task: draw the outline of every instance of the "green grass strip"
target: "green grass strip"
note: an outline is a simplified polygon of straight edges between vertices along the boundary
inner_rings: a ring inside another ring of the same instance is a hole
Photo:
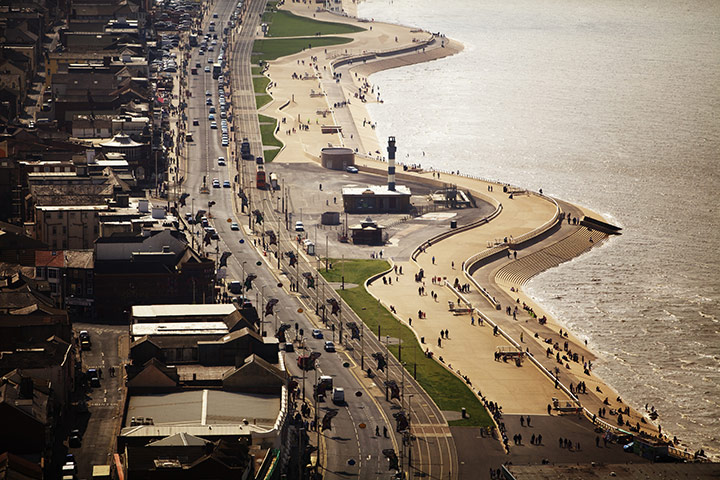
[[[269,103],[273,100],[273,97],[267,94],[264,94],[260,95],[256,95],[256,104],[258,109]]]
[[[283,144],[276,138],[274,134],[277,124],[277,120],[273,118],[260,115],[260,128],[262,140],[263,145],[268,146],[282,147]]]
[[[402,361],[406,363],[406,368],[411,375],[416,371],[416,379],[428,393],[441,410],[454,411],[459,412],[464,406],[469,414],[469,418],[448,422],[452,426],[491,426],[492,421],[486,409],[465,383],[449,372],[435,361],[426,357],[422,346],[418,343],[412,330],[396,320],[394,316],[364,289],[364,281],[372,275],[388,269],[390,264],[381,260],[345,260],[331,259],[332,269],[326,272],[323,267],[320,272],[328,281],[339,282],[344,274],[346,284],[351,283],[361,286],[338,291],[340,295],[361,318],[371,332],[366,333],[377,335],[379,326],[381,338],[387,336],[402,339]],[[389,351],[398,359],[400,354],[398,345],[390,345]]]
[[[265,163],[271,163],[274,159],[279,153],[281,149],[268,149],[270,150],[265,150],[263,153]]]
[[[314,19],[296,15],[283,9],[270,14],[266,13],[263,17],[263,22],[269,23],[268,37],[291,37],[321,35],[329,35],[355,33],[366,30],[357,26],[341,23],[314,20]]]
[[[252,80],[255,93],[265,93],[268,85],[270,83],[270,79],[264,76],[259,77],[253,77]]]
[[[270,61],[278,58],[297,53],[305,49],[310,48],[344,44],[351,42],[352,38],[338,37],[331,36],[329,37],[305,37],[285,39],[261,39],[254,42],[251,58],[251,63],[256,64],[260,61]]]
[[[262,71],[263,71],[262,67],[256,66],[252,66],[251,69],[251,74],[254,75],[262,75]]]

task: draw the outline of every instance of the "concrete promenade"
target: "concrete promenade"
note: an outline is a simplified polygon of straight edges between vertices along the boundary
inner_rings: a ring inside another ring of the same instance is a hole
[[[469,379],[475,392],[502,406],[504,414],[546,417],[553,397],[563,402],[572,400],[543,371],[527,359],[519,367],[513,362],[495,361],[493,352],[513,345],[486,323],[479,324],[479,314],[455,314],[448,309],[449,302],[458,303],[458,295],[443,282],[466,284],[471,283],[462,270],[463,263],[471,256],[492,246],[521,237],[551,223],[558,214],[557,204],[547,197],[530,193],[506,194],[501,184],[464,176],[430,171],[405,172],[399,167],[398,184],[405,175],[428,182],[451,183],[496,207],[500,212],[486,224],[457,234],[429,246],[415,260],[403,258],[394,263],[404,271],[403,275],[392,273],[392,286],[375,281],[368,290],[387,306],[394,306],[399,320],[408,324],[425,343],[425,347],[453,371]],[[333,63],[346,55],[389,50],[432,40],[431,34],[395,25],[356,21],[310,10],[308,4],[286,4],[288,11],[322,20],[355,23],[369,30],[350,35],[355,41],[345,45],[308,50],[271,62],[267,74],[272,82],[269,91],[275,99],[259,112],[280,119],[277,136],[286,145],[274,162],[288,163],[317,161],[321,148],[328,146],[346,146],[358,150],[356,164],[363,170],[385,171],[388,165],[381,160],[384,153],[363,103],[354,94],[361,88],[368,101],[378,101],[378,90],[366,78],[373,71],[431,59],[461,51],[462,45],[449,41],[436,42],[417,53],[333,68]],[[473,278],[496,298],[502,307],[498,311],[473,287],[464,295],[476,309],[499,326],[513,341],[531,354],[550,372],[558,366],[560,382],[567,387],[583,382],[587,383],[587,393],[579,395],[581,401],[592,413],[606,407],[608,423],[617,425],[617,417],[609,414],[609,410],[627,407],[607,385],[591,373],[584,373],[583,362],[597,359],[581,340],[570,334],[560,337],[561,325],[520,291],[523,282],[546,267],[540,259],[554,245],[563,245],[564,251],[549,254],[560,263],[601,242],[605,236],[583,233],[582,227],[564,222],[539,242],[524,248],[510,248],[518,255],[496,260],[475,272]],[[578,206],[562,204],[562,212],[576,219],[586,214],[600,218],[597,214]],[[319,126],[324,124],[341,124],[344,133],[336,135],[322,134]],[[566,355],[564,343],[583,360],[558,362],[555,354]],[[516,268],[515,277],[509,273],[514,264],[532,255],[539,261]],[[547,324],[541,325],[522,308],[523,302],[540,317],[547,316]],[[634,411],[623,417],[634,425],[640,422],[640,415]],[[414,276],[421,268],[425,272],[424,282],[416,282]],[[505,309],[516,305],[520,308],[514,319]],[[651,435],[657,435],[657,429],[649,424],[641,424]],[[333,72],[342,74],[339,82],[333,78]],[[550,437],[557,444],[557,430]],[[449,336],[441,336],[440,331],[448,330]],[[560,350],[552,349],[557,341]],[[546,356],[548,346],[553,354]]]

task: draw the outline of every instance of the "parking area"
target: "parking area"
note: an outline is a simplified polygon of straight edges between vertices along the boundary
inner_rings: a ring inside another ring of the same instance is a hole
[[[387,178],[383,176],[325,169],[314,163],[279,163],[273,162],[265,166],[266,171],[278,175],[280,185],[287,189],[289,194],[289,226],[294,229],[297,222],[301,222],[305,236],[316,244],[316,255],[326,257],[326,245],[329,258],[366,258],[382,249],[385,258],[403,259],[408,257],[417,246],[433,235],[448,230],[451,220],[457,221],[458,225],[463,225],[490,213],[494,209],[488,204],[477,201],[477,208],[454,210],[441,210],[408,220],[408,215],[396,214],[371,215],[372,219],[382,226],[388,227],[389,243],[381,247],[356,245],[342,242],[339,238],[345,229],[345,221],[350,226],[366,220],[367,214],[347,214],[343,213],[342,188],[386,184]],[[424,184],[403,182],[412,192],[411,204],[422,208],[431,205],[428,195],[434,190]],[[321,214],[329,211],[340,212],[340,225],[321,225]],[[282,189],[275,192],[274,210],[282,209]]]

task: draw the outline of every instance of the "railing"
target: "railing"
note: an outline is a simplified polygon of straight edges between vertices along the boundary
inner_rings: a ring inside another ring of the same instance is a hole
[[[555,214],[549,221],[537,228],[516,238],[512,238],[507,244],[511,246],[516,246],[521,244],[544,233],[556,225],[560,218],[562,212],[560,207],[554,199],[534,192],[529,194],[538,196],[542,198],[550,200],[555,206]]]
[[[601,426],[606,429],[628,435],[633,435],[633,434],[597,418],[585,407],[581,403],[578,397],[573,393],[550,371],[541,364],[530,351],[526,351],[526,358],[530,359],[540,371],[546,375],[551,380],[557,383],[559,389],[566,393],[571,400],[576,403],[578,409],[582,410],[584,414],[596,424]],[[513,346],[522,351],[522,346],[517,342],[496,323],[475,307],[474,312],[493,328]],[[445,285],[460,299],[468,304],[470,304],[466,297],[459,292],[445,280]]]
[[[354,64],[357,62],[371,60],[380,57],[387,57],[397,55],[401,55],[406,53],[415,52],[420,49],[430,46],[436,42],[435,35],[431,35],[433,36],[428,40],[423,41],[411,46],[394,49],[390,49],[382,51],[369,52],[355,55],[349,55],[336,61],[331,62],[332,71],[341,66]]]
[[[502,210],[502,204],[498,204],[495,211],[489,215],[469,224],[438,234],[426,241],[420,244],[412,253],[411,258],[415,261],[420,254],[428,247],[444,239],[454,235],[471,229],[487,223],[498,215],[499,215]]]

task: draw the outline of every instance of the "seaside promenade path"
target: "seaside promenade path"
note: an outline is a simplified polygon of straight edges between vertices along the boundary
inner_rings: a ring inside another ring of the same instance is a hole
[[[469,379],[475,392],[501,405],[505,416],[531,415],[547,425],[554,443],[567,426],[559,419],[546,422],[548,405],[556,397],[562,402],[570,399],[539,369],[527,360],[518,368],[513,362],[494,361],[494,351],[512,345],[501,336],[494,335],[491,326],[478,324],[478,316],[472,324],[469,315],[455,315],[448,310],[448,301],[457,302],[457,295],[446,286],[432,283],[432,277],[468,283],[462,271],[463,262],[473,255],[507,238],[521,236],[547,223],[556,215],[556,205],[546,197],[530,194],[515,194],[511,200],[498,183],[442,172],[407,172],[398,167],[398,184],[403,174],[431,182],[454,184],[493,205],[503,204],[500,214],[485,225],[454,235],[429,247],[416,260],[398,258],[395,264],[403,268],[404,275],[392,275],[392,286],[375,281],[368,290],[384,304],[394,307],[400,320],[411,326],[428,349],[448,367]],[[285,145],[274,162],[317,162],[322,148],[329,146],[346,146],[357,150],[356,164],[363,171],[383,172],[388,164],[380,160],[384,155],[384,146],[378,140],[364,104],[353,95],[358,88],[373,88],[364,76],[382,69],[430,59],[460,51],[462,47],[452,42],[442,46],[436,44],[425,52],[349,65],[333,70],[330,63],[344,55],[387,50],[400,45],[413,45],[418,39],[427,40],[430,34],[395,25],[362,22],[318,12],[313,16],[319,20],[352,22],[369,30],[346,36],[355,38],[350,44],[308,50],[271,62],[266,74],[272,81],[269,91],[275,99],[259,112],[280,119],[277,136]],[[476,272],[475,278],[503,304],[503,310],[496,310],[476,292],[466,294],[471,303],[494,321],[506,328],[515,341],[529,348],[536,358],[545,357],[543,338],[559,339],[558,324],[549,315],[546,337],[535,339],[536,328],[523,325],[527,315],[516,320],[505,314],[504,309],[518,298],[530,305],[540,316],[546,313],[522,293],[510,292],[511,283],[496,284],[496,275],[506,264],[498,262]],[[588,392],[597,386],[608,396],[613,409],[619,406],[609,388],[594,377],[583,376],[581,369],[574,363],[569,370],[561,369],[560,380],[569,385],[587,377]],[[519,253],[519,258],[542,250],[570,232],[565,226],[555,234]],[[594,358],[581,341],[571,335],[567,340],[572,351]],[[420,267],[425,271],[425,294],[420,296],[414,276]],[[586,214],[602,218],[579,207],[564,204],[563,209],[576,218]],[[343,127],[343,134],[322,134],[319,126],[324,124],[337,124]],[[294,13],[309,16],[312,12],[306,4],[290,4],[287,8]],[[600,399],[587,400],[584,394],[580,400],[592,410]],[[585,441],[595,435],[590,428],[586,428]],[[343,74],[339,82],[333,81],[332,72]],[[376,91],[370,89],[369,100],[376,101]],[[448,330],[448,338],[440,338],[440,330]],[[426,318],[418,319],[418,309],[426,313]],[[554,357],[546,367],[554,368]],[[335,106],[349,100],[349,106]]]

